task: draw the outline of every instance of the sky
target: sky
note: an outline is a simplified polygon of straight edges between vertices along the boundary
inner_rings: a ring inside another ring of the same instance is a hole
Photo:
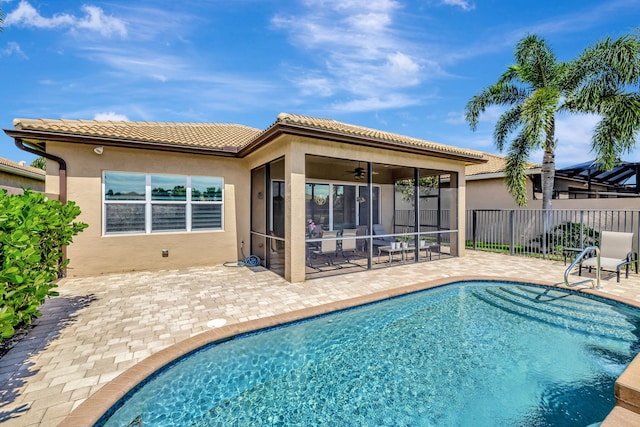
[[[493,140],[493,127],[502,110],[496,107],[488,108],[475,132],[464,121],[464,108],[470,98],[492,83],[514,62],[513,50],[520,38],[534,33],[548,41],[560,61],[572,60],[590,45],[606,37],[615,38],[640,28],[640,0],[558,0],[554,1],[486,0],[127,0],[0,0],[0,8],[4,13],[4,31],[0,32],[1,129],[12,129],[14,118],[27,118],[185,122],[237,123],[265,130],[283,112],[326,118],[446,144],[499,154]],[[563,167],[591,160],[590,138],[598,116],[559,115],[557,125],[556,165]],[[17,149],[4,131],[0,136],[0,157],[31,162],[35,156]],[[640,161],[640,144],[622,160]],[[542,153],[532,152],[531,162],[542,163]]]

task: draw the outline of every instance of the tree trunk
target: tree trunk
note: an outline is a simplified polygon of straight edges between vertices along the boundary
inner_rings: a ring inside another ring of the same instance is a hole
[[[547,131],[544,149],[543,161],[541,171],[543,200],[542,205],[542,209],[552,209],[552,200],[554,187],[555,171],[555,147],[556,143],[555,138],[555,122],[552,120],[550,127]]]
[[[547,147],[544,151],[542,169],[541,167],[542,181],[542,190],[543,196],[542,209],[552,209],[552,200],[554,187],[555,171],[555,155],[553,147]]]

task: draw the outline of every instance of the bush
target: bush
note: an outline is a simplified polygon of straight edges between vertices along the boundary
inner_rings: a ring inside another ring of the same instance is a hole
[[[13,336],[15,326],[21,324],[30,324],[33,319],[41,315],[38,309],[47,296],[55,296],[59,294],[51,289],[57,287],[55,282],[68,264],[69,260],[63,260],[63,246],[70,244],[73,237],[89,225],[73,221],[80,213],[80,208],[72,201],[65,205],[55,200],[49,200],[42,194],[25,190],[23,195],[8,195],[4,189],[0,193],[0,340]]]
[[[531,240],[532,243],[536,244],[539,250],[542,251],[542,244],[546,238],[546,243],[547,253],[552,253],[561,254],[564,248],[578,248],[590,246],[595,246],[599,245],[599,232],[594,229],[583,224],[567,221],[554,227],[549,233],[544,233]],[[582,242],[581,239],[581,228],[582,230]]]

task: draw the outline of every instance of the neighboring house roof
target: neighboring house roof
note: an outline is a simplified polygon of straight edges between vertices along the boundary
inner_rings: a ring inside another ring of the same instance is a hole
[[[640,174],[640,162],[631,162],[621,161],[609,170],[601,169],[600,165],[594,160],[556,170],[556,176],[571,179],[583,181],[590,181],[594,183],[610,186],[623,187],[628,186],[636,187],[638,175]]]
[[[17,175],[38,180],[43,181],[45,180],[46,172],[43,170],[29,166],[0,157],[0,172],[4,172],[13,175]]]
[[[235,124],[201,123],[124,122],[85,120],[14,119],[15,130],[4,130],[8,135],[17,138],[21,138],[36,144],[48,140],[79,143],[113,145],[134,148],[150,148],[180,151],[214,151],[221,155],[244,156],[283,133],[320,138],[362,145],[375,146],[402,151],[416,152],[443,157],[455,158],[471,163],[484,162],[483,153],[355,125],[340,122],[333,120],[281,113],[273,124],[265,130]]]
[[[465,168],[467,179],[471,178],[472,179],[483,179],[503,177],[506,166],[506,157],[499,155],[484,152],[480,152],[487,161],[486,163],[469,165]],[[540,166],[534,163],[526,162],[526,168],[529,173],[534,173],[539,172]]]

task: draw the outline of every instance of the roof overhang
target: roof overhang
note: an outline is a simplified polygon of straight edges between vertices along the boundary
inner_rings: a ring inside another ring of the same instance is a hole
[[[454,153],[443,150],[437,150],[432,148],[413,146],[375,138],[352,135],[297,124],[277,122],[260,135],[250,143],[238,151],[238,157],[244,157],[266,145],[281,135],[292,135],[342,143],[375,148],[422,155],[429,155],[435,157],[463,161],[467,164],[472,164],[485,163],[487,160],[480,155],[466,155]]]
[[[478,180],[491,179],[505,178],[506,175],[504,171],[498,171],[500,172],[486,173],[471,175],[466,175],[465,179],[468,181]],[[541,168],[532,168],[525,170],[525,175],[535,175],[541,173]]]
[[[196,154],[210,154],[221,156],[235,157],[238,150],[236,147],[226,147],[222,149],[216,148],[190,146],[146,141],[117,139],[105,137],[93,136],[30,130],[4,129],[5,134],[15,139],[18,138],[33,145],[42,146],[46,145],[46,141],[93,145],[98,145],[136,149],[149,149],[161,151],[176,152]]]

